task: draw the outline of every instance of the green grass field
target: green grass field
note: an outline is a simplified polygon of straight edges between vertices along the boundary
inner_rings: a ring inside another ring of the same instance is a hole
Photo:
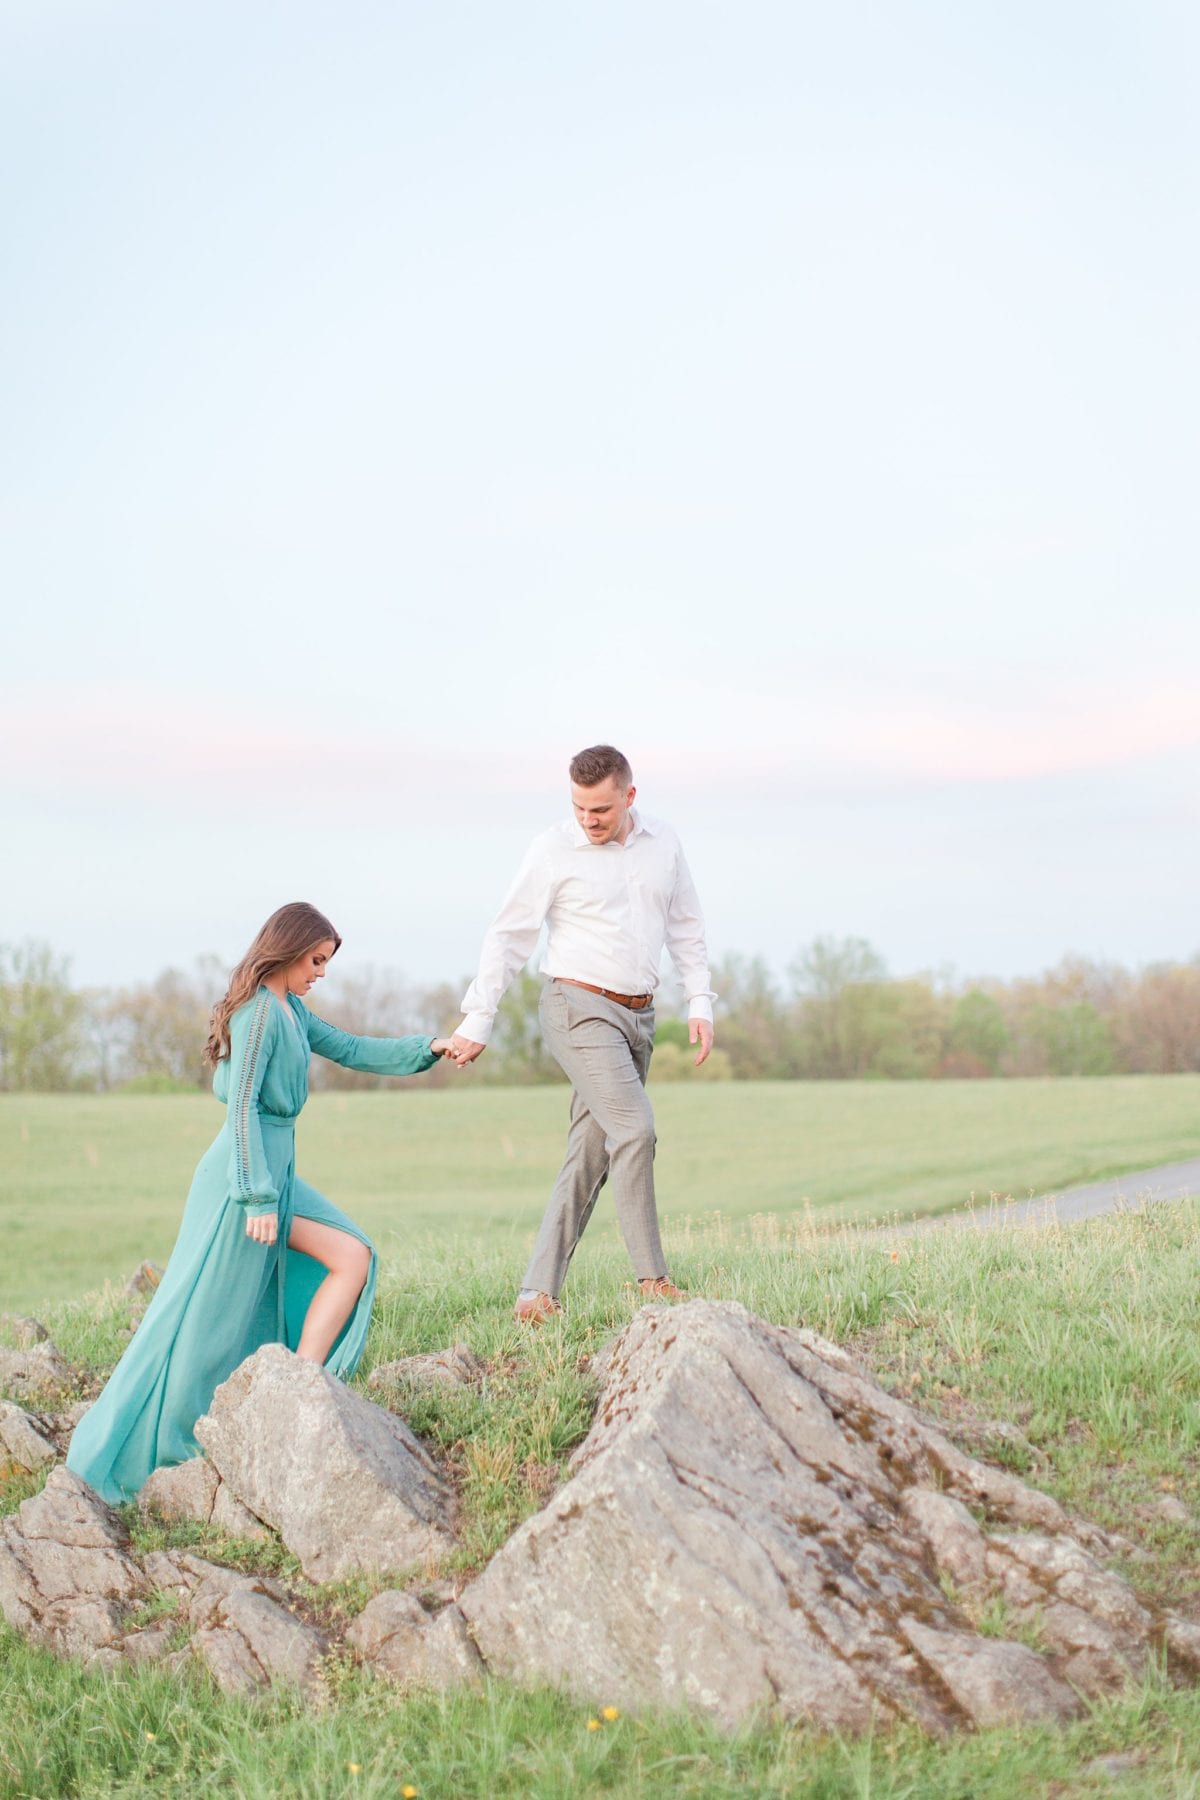
[[[854,1222],[943,1211],[997,1194],[1023,1197],[1200,1153],[1200,1075],[1089,1080],[911,1083],[663,1084],[655,1088],[660,1210],[668,1224],[719,1213],[733,1221],[765,1213]],[[171,1247],[194,1165],[224,1116],[208,1096],[87,1097],[0,1095],[0,1216],[6,1252],[0,1272],[0,1310],[35,1306],[46,1298],[67,1298],[126,1274],[144,1256],[163,1262]],[[461,1232],[481,1243],[507,1245],[517,1275],[561,1157],[567,1102],[565,1088],[467,1090],[322,1095],[311,1100],[298,1127],[298,1168],[375,1236],[385,1260],[405,1245]],[[604,1199],[580,1257],[616,1226]]]
[[[1186,1156],[1200,1148],[1197,1077],[1080,1082],[658,1089],[666,1247],[674,1273],[697,1295],[737,1299],[770,1320],[806,1323],[853,1350],[895,1394],[916,1401],[971,1450],[1006,1462],[1074,1510],[1133,1539],[1136,1554],[1116,1566],[1144,1594],[1200,1617],[1200,1337],[1194,1325],[1200,1201],[1150,1208],[1066,1228],[1051,1224],[975,1233],[865,1234],[851,1222],[1076,1181]],[[939,1744],[908,1728],[852,1742],[766,1721],[726,1738],[694,1718],[625,1717],[590,1733],[586,1722],[611,1696],[575,1701],[489,1684],[481,1695],[402,1698],[348,1661],[331,1667],[332,1704],[316,1711],[278,1691],[259,1704],[222,1698],[199,1672],[93,1673],[33,1650],[0,1625],[0,1800],[120,1800],[174,1793],[266,1800],[391,1800],[411,1785],[423,1800],[660,1800],[1035,1800],[1079,1800],[1119,1792],[1145,1800],[1200,1800],[1200,1691],[1174,1688],[1159,1674],[1064,1729],[993,1730]],[[582,1359],[632,1316],[635,1300],[609,1206],[576,1256],[565,1315],[537,1333],[513,1326],[511,1290],[560,1150],[565,1094],[546,1091],[323,1097],[304,1117],[300,1166],[377,1233],[385,1258],[361,1384],[378,1361],[466,1340],[490,1365],[485,1388],[421,1396],[406,1412],[447,1464],[462,1498],[463,1537],[446,1570],[468,1578],[543,1499],[587,1429],[596,1396]],[[218,1113],[202,1099],[8,1099],[1,1102],[7,1306],[37,1310],[71,1361],[101,1376],[119,1355],[130,1304],[117,1289],[84,1295],[146,1254],[166,1255],[189,1174]],[[365,1604],[369,1583],[312,1588],[278,1545],[269,1563],[306,1609],[342,1620]],[[264,1555],[204,1527],[173,1527],[169,1539],[236,1565]],[[1137,1510],[1169,1493],[1185,1501],[1192,1521],[1181,1525]],[[0,1483],[0,1513],[11,1511],[36,1484],[21,1475]],[[167,1527],[137,1524],[141,1547],[168,1541]],[[1016,1423],[1021,1440],[988,1434],[993,1420]],[[1124,1758],[1118,1777],[1099,1759]]]

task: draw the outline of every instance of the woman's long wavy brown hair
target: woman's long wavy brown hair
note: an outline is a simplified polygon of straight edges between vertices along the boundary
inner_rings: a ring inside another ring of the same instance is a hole
[[[264,980],[292,963],[325,939],[333,940],[335,952],[342,940],[329,920],[308,902],[293,902],[283,906],[270,916],[256,936],[249,949],[233,970],[226,994],[213,1010],[204,1057],[208,1066],[213,1067],[230,1053],[229,1019],[235,1010],[253,997]]]

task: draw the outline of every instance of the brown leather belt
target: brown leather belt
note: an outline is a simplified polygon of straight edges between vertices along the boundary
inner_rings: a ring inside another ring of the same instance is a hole
[[[564,977],[553,977],[556,981],[577,987],[609,999],[633,1010],[642,1010],[653,1004],[653,994],[633,995],[622,994],[586,982]]]

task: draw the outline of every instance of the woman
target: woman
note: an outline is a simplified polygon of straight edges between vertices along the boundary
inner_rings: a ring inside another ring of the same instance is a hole
[[[228,1106],[225,1125],[196,1168],[177,1242],[149,1309],[103,1391],[74,1432],[67,1464],[113,1505],[132,1498],[155,1468],[184,1461],[199,1452],[193,1429],[220,1383],[261,1344],[279,1342],[348,1379],[361,1359],[374,1297],[377,1256],[369,1240],[339,1209],[294,1173],[294,1126],[308,1093],[308,1065],[312,1051],[356,1070],[389,1076],[421,1072],[452,1050],[448,1040],[417,1035],[395,1039],[355,1037],[315,1017],[303,1002],[342,941],[327,918],[307,903],[291,903],[271,915],[232,974],[228,991],[214,1011],[205,1059],[215,1069],[214,1092]]]

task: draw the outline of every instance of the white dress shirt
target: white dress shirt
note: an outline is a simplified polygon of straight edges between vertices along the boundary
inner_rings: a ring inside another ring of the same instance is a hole
[[[569,978],[628,995],[654,993],[659,983],[661,954],[665,946],[681,977],[689,1003],[689,1017],[712,1021],[712,1000],[703,919],[697,895],[678,838],[670,826],[630,809],[631,828],[623,843],[594,844],[572,817],[535,838],[483,942],[478,973],[464,997],[461,1036],[477,1043],[488,1043],[499,1002],[514,977],[534,951],[544,921],[548,926],[548,944],[540,966],[543,974]]]

